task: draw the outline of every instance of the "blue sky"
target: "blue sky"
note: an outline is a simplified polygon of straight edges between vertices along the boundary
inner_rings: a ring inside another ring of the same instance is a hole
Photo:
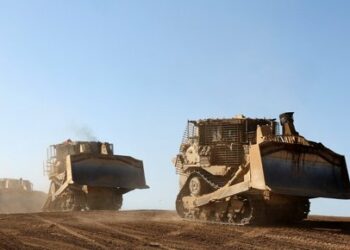
[[[349,1],[200,1],[0,1],[0,111],[1,117],[0,176],[32,179],[37,189],[47,191],[49,182],[42,172],[42,164],[45,159],[47,146],[68,139],[89,139],[82,131],[88,132],[100,140],[115,143],[116,153],[130,155],[144,160],[147,181],[151,189],[131,192],[125,198],[124,209],[152,208],[173,209],[179,183],[170,159],[176,155],[187,120],[211,117],[231,117],[238,114],[254,117],[276,117],[284,111],[295,111],[296,129],[307,138],[321,142],[349,159],[349,110],[350,22]],[[350,201],[318,199],[312,202],[312,213],[345,215],[350,216]]]

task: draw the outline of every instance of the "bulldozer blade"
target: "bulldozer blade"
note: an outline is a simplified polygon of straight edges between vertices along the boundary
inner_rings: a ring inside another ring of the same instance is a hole
[[[312,146],[271,142],[267,142],[260,145],[263,168],[266,185],[275,193],[297,196],[311,197],[337,198],[342,199],[350,199],[350,184],[345,160],[344,156],[337,154],[320,144],[316,144]]]
[[[102,155],[81,154],[77,155],[69,155],[67,158],[67,167],[71,169],[71,176],[72,182],[81,185],[85,185],[93,187],[113,187],[127,190],[136,189],[143,189],[148,188],[145,182],[144,170],[142,161],[136,159],[128,156],[112,155]]]

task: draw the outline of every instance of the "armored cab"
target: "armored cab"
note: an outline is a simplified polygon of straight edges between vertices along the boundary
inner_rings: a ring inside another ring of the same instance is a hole
[[[319,197],[345,199],[350,199],[350,185],[345,158],[329,149],[322,144],[307,140],[297,132],[294,126],[293,113],[289,112],[280,115],[280,124],[275,119],[253,119],[240,116],[229,119],[210,119],[188,122],[179,153],[174,160],[176,170],[180,177],[180,189],[176,202],[176,210],[180,217],[238,224],[297,221],[307,217],[310,205],[309,199]]]
[[[68,140],[62,143],[50,146],[48,150],[48,159],[45,165],[45,171],[51,182],[48,197],[43,208],[44,211],[60,211],[83,210],[117,210],[121,208],[122,204],[122,195],[132,190],[148,188],[146,184],[142,160],[141,161],[129,156],[114,155],[113,150],[113,144],[90,141],[74,141]]]

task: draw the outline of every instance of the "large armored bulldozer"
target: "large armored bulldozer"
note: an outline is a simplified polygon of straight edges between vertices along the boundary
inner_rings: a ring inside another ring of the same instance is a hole
[[[46,197],[46,194],[42,192],[33,190],[33,184],[28,180],[21,179],[1,178],[0,181],[0,213],[18,213],[35,212],[39,212],[42,205]]]
[[[279,115],[283,133],[279,134],[280,126],[274,119],[252,119],[240,116],[230,119],[211,119],[195,121],[188,121],[187,127],[179,153],[174,160],[175,166],[180,178],[180,191],[177,197],[176,204],[177,213],[182,217],[194,219],[214,221],[222,223],[242,224],[298,221],[307,217],[310,205],[309,199],[319,197],[346,199],[350,199],[350,187],[346,163],[344,156],[337,154],[320,143],[307,140],[297,132],[294,126],[293,113],[289,112]]]
[[[122,204],[122,195],[132,190],[148,188],[145,182],[144,170],[142,161],[136,159],[129,156],[113,155],[113,145],[109,143],[78,141],[67,140],[63,143],[51,146],[48,151],[48,159],[44,169],[51,181],[47,200],[43,207],[43,211],[62,211],[85,210],[117,210],[121,208]]]

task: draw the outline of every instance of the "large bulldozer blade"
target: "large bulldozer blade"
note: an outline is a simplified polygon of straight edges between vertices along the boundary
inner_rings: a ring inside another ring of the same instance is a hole
[[[67,160],[71,169],[71,177],[73,182],[80,185],[85,185],[93,187],[113,187],[125,189],[127,190],[148,188],[145,182],[144,170],[142,161],[133,158],[128,156],[108,155],[78,154],[80,155],[70,155]]]
[[[350,199],[350,184],[345,160],[344,156],[339,155],[319,144],[311,146],[272,142],[268,142],[260,145],[261,154],[264,174],[266,184],[273,192],[282,194],[309,197],[322,197],[329,198]]]

